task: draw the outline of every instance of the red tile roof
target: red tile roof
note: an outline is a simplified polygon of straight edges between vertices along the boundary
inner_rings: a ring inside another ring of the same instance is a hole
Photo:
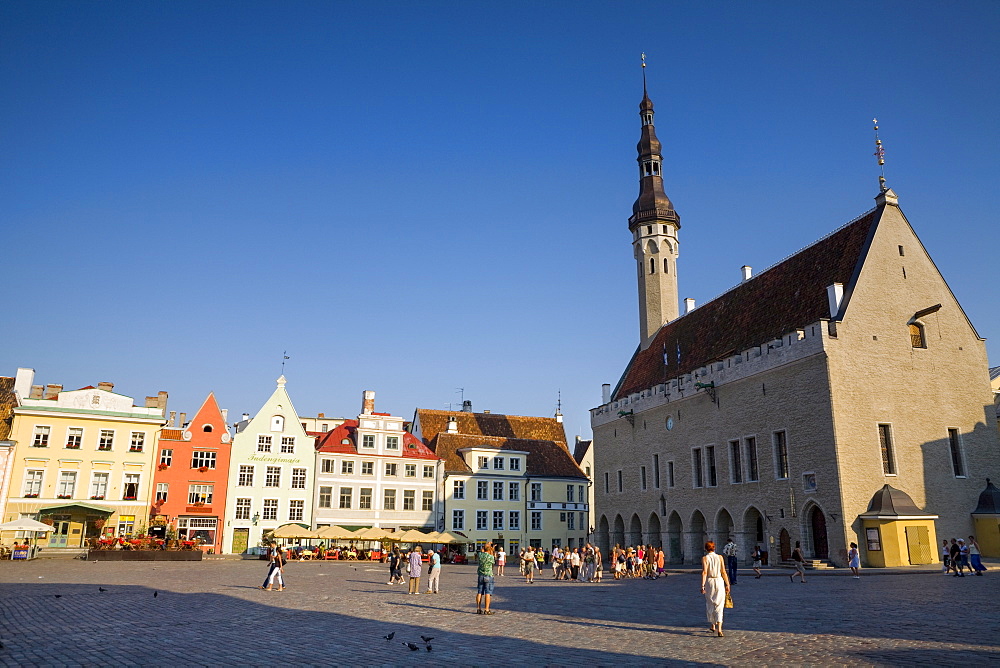
[[[174,440],[179,441],[183,440],[183,429],[165,428],[161,430],[160,440]]]
[[[523,439],[547,440],[562,443],[565,449],[566,439],[563,424],[554,418],[550,418],[456,411],[417,409],[416,416],[424,442],[429,444],[438,433],[446,431],[449,417],[454,416],[457,422],[457,427],[460,434]]]
[[[356,432],[359,424],[358,420],[346,420],[345,422],[318,438],[316,442],[316,451],[328,453],[358,454]],[[436,454],[418,439],[408,432],[404,432],[400,456],[407,458],[413,458],[435,460],[440,459]],[[342,443],[346,439],[349,443]]]
[[[551,477],[586,478],[566,448],[564,443],[544,440],[510,438],[460,434],[438,433],[435,438],[433,444],[435,451],[444,459],[446,472],[470,473],[471,469],[465,462],[459,449],[473,447],[497,449],[499,452],[512,450],[529,452],[526,458],[526,472],[528,476]]]
[[[615,400],[654,386],[755,346],[763,344],[829,316],[827,287],[834,283],[843,283],[846,294],[862,263],[879,217],[875,209],[686,315],[662,326],[649,347],[635,353],[613,394]]]

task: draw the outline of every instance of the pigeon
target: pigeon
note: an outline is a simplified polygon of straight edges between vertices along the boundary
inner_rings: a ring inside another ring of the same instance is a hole
[[[55,596],[55,598],[60,598],[63,596],[59,594],[57,594],[53,596]]]
[[[102,593],[108,591],[104,588],[99,586],[99,592],[101,592]]]
[[[158,591],[154,591],[153,597],[156,598],[158,595]]]
[[[414,643],[410,642],[402,642],[401,644],[405,645],[406,646],[412,651],[417,651],[419,650],[419,646]]]
[[[426,650],[427,652],[431,652],[432,650],[432,646],[429,644],[426,645]]]
[[[434,639],[434,637],[429,637],[421,635],[420,637],[425,644],[428,643]]]
[[[382,637],[388,641],[390,641],[394,638],[395,634],[395,630],[387,635]]]

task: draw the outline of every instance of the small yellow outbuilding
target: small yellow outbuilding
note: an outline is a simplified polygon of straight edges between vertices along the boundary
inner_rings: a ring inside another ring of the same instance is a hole
[[[938,516],[929,514],[917,508],[909,495],[886,484],[872,497],[865,513],[860,514],[865,541],[864,547],[868,567],[880,568],[933,563],[937,562],[935,522]]]

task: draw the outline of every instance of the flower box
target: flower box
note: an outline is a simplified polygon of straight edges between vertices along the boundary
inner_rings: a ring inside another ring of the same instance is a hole
[[[157,468],[161,471],[167,470],[169,467],[169,465],[165,463],[160,463]]]
[[[80,444],[68,443],[64,446],[68,449],[80,449]]]
[[[60,494],[56,496],[56,498],[61,499],[71,499],[73,495],[64,494]]]
[[[135,496],[127,496],[123,497],[123,500],[136,500],[137,497]]]
[[[198,471],[203,473],[208,472],[209,468],[206,466],[202,466],[198,468]]]
[[[89,498],[92,500],[104,500],[106,496],[102,495],[94,495]]]
[[[39,494],[37,493],[28,493],[23,495],[23,498],[38,498]]]

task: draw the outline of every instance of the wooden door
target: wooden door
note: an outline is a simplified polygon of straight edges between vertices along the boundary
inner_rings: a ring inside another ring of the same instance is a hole
[[[234,531],[232,553],[239,554],[243,553],[248,549],[249,533],[249,528],[236,528]]]
[[[790,536],[786,529],[782,528],[779,534],[780,551],[781,561],[787,561],[791,559],[791,553]]]
[[[812,513],[811,520],[813,543],[813,556],[817,559],[828,559],[829,554],[826,523],[825,516],[819,508],[814,508]]]
[[[905,528],[909,562],[912,565],[926,564],[933,563],[932,554],[929,538],[929,533],[927,527],[915,526]]]

